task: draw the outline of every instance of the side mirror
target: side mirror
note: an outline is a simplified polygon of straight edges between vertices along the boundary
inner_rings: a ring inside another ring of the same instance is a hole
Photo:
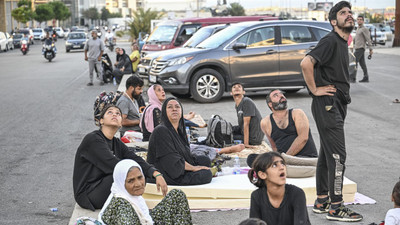
[[[176,46],[180,46],[183,42],[184,41],[183,38],[184,37],[178,36],[174,44]]]
[[[233,50],[237,50],[244,49],[248,46],[244,43],[235,43],[232,47]]]

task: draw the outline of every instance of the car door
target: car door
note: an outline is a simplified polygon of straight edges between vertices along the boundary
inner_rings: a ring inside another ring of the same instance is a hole
[[[309,29],[307,25],[281,25],[279,28],[280,39],[279,40],[279,64],[280,86],[292,86],[297,85],[301,86],[305,84],[302,74],[300,63],[306,54],[308,52],[316,46],[317,41]]]
[[[234,50],[229,47],[229,57],[230,71],[232,82],[240,82],[245,85],[247,89],[253,87],[269,86],[274,85],[279,74],[278,53],[278,48],[275,43],[275,30],[274,26],[266,26],[250,30],[241,36],[233,43],[242,43],[246,44],[246,48]]]

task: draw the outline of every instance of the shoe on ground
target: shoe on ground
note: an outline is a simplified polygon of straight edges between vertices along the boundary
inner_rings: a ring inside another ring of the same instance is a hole
[[[331,208],[329,211],[327,216],[325,217],[329,220],[336,221],[350,222],[354,222],[361,221],[363,218],[363,216],[355,212],[341,204],[336,210]]]
[[[100,84],[100,86],[103,86],[105,84],[104,81],[101,81]]]
[[[93,84],[94,83],[91,82],[87,83],[87,86],[93,86]]]
[[[354,79],[350,79],[349,82],[352,83],[356,83],[356,80]]]
[[[358,81],[361,83],[363,82],[368,83],[369,81],[369,79],[365,79],[365,78],[361,80]]]
[[[331,203],[329,199],[323,203],[319,203],[318,199],[316,199],[314,204],[313,211],[315,213],[321,214],[324,213],[328,213],[329,211],[329,210]]]

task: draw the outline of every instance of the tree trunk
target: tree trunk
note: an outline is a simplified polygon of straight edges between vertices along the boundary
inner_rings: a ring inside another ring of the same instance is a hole
[[[395,31],[393,43],[393,47],[400,47],[400,0],[396,0],[395,20]]]

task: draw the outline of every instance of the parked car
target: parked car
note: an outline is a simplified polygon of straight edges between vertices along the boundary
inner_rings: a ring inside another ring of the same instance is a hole
[[[5,34],[7,41],[7,45],[8,49],[14,49],[13,38],[8,32],[5,32]]]
[[[32,28],[33,35],[34,40],[43,40],[45,38],[46,34],[44,30],[45,29],[39,28],[34,28],[33,30]]]
[[[17,32],[20,33],[27,35],[28,39],[29,39],[29,43],[33,45],[34,43],[34,37],[32,29],[27,28],[21,29]]]
[[[56,32],[58,37],[60,38],[64,38],[64,30],[60,27],[56,27],[54,28]]]
[[[220,24],[216,25],[213,25],[204,27],[197,31],[182,47],[183,48],[194,48],[200,43],[212,35],[222,30],[228,26],[230,25],[228,24]],[[149,73],[151,66],[151,62],[155,59],[161,55],[165,55],[172,54],[176,51],[180,51],[180,48],[176,48],[174,49],[173,49],[151,53],[142,58],[138,66],[138,73],[140,77],[144,78],[148,78]]]
[[[4,32],[0,32],[0,51],[8,51],[8,41]]]
[[[70,50],[83,49],[87,41],[87,36],[85,32],[70,32],[65,43],[66,52],[70,52]]]
[[[372,24],[364,24],[364,26],[368,28],[370,30],[371,38],[372,42],[374,43],[376,42],[378,44],[385,45],[387,40],[386,34],[385,33],[380,31],[380,29],[376,27]]]
[[[165,90],[170,92],[176,96],[192,96],[197,102],[217,102],[234,82],[240,82],[244,84],[246,90],[253,91],[277,88],[293,92],[300,90],[306,86],[300,66],[300,62],[308,51],[315,47],[320,39],[333,29],[328,22],[306,21],[287,21],[278,20],[274,21],[245,22],[233,24],[202,42],[194,48],[183,48],[173,54],[164,54],[152,61],[149,77],[149,81],[155,81],[163,86]],[[355,61],[350,64],[350,70],[355,70]],[[349,56],[353,54],[349,50]]]
[[[393,36],[394,36],[392,31],[390,27],[391,26],[385,25],[387,26],[382,26],[380,29],[381,33],[382,31],[386,36],[387,37],[387,41],[391,41],[393,40]]]

